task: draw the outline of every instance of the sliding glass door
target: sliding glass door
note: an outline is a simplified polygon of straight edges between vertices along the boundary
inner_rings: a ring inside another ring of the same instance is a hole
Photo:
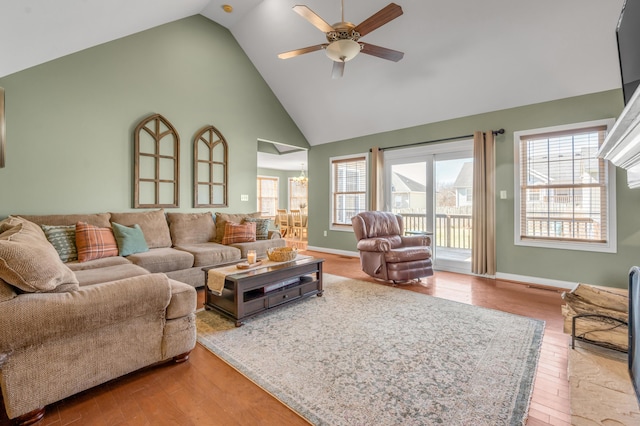
[[[399,149],[385,152],[385,185],[385,209],[404,216],[405,235],[425,233],[431,235],[434,265],[435,269],[469,273],[471,258],[471,220],[473,165],[471,141],[427,145],[415,148]]]

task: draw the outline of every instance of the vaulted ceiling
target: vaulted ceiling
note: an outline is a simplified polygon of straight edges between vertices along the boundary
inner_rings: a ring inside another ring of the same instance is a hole
[[[363,37],[362,41],[404,52],[404,58],[396,63],[361,53],[346,65],[344,77],[331,79],[332,62],[322,50],[285,60],[278,59],[277,53],[326,42],[324,34],[292,10],[294,4],[305,4],[330,24],[341,21],[341,0],[226,0],[235,10],[230,14],[222,11],[223,0],[23,0],[0,2],[0,77],[5,76],[65,55],[195,14],[200,14],[228,28],[311,144],[315,145],[491,111],[618,88],[620,83],[615,34],[615,28],[624,0],[394,0],[403,8],[403,15]],[[388,4],[390,0],[344,0],[345,20],[358,24]]]

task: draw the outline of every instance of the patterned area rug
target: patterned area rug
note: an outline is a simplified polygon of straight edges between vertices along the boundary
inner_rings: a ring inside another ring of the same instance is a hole
[[[450,301],[405,290],[324,274],[324,296],[311,298],[247,320],[244,326],[236,328],[232,322],[211,311],[200,311],[197,315],[198,341],[250,379],[315,425],[516,425],[525,423],[544,329],[543,321]]]

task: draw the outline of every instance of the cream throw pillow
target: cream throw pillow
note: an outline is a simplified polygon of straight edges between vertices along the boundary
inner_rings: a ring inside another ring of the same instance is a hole
[[[60,259],[55,249],[48,241],[43,231],[38,225],[21,218],[11,217],[0,223],[0,242],[0,278],[9,284],[14,286],[25,292],[54,292],[73,291],[79,288],[77,279],[74,274]]]

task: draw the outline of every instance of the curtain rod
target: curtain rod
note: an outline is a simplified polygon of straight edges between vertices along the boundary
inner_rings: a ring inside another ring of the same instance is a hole
[[[446,138],[437,139],[433,140],[414,143],[405,145],[401,145],[388,147],[383,147],[377,148],[382,151],[386,150],[403,148],[420,145],[431,143],[440,142],[451,141],[455,140],[473,138],[473,134],[469,135],[465,135]],[[502,128],[497,130],[492,130],[493,135],[504,134],[505,130]],[[371,148],[369,151],[371,152]]]

